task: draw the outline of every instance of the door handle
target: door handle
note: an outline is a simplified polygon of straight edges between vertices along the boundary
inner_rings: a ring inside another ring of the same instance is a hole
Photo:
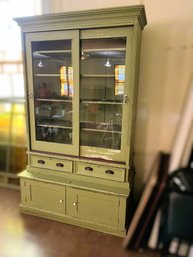
[[[38,164],[45,164],[45,161],[43,160],[38,160]]]
[[[93,171],[93,168],[88,166],[89,167],[85,167],[85,170],[88,171]]]
[[[127,93],[124,97],[124,103],[127,104],[128,102],[128,97]]]
[[[105,172],[106,174],[110,174],[113,175],[114,173],[114,171],[112,170],[106,170]]]
[[[59,167],[64,167],[64,164],[62,163],[56,163],[56,166]]]

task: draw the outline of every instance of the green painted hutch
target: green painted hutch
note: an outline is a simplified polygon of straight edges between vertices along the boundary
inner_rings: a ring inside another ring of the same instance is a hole
[[[22,29],[23,55],[26,90],[26,103],[28,142],[28,168],[20,174],[21,198],[20,210],[25,213],[116,235],[125,236],[126,211],[129,212],[127,201],[132,187],[134,174],[133,159],[133,148],[134,128],[137,93],[141,32],[146,24],[144,6],[125,7],[73,12],[35,16],[15,19]]]

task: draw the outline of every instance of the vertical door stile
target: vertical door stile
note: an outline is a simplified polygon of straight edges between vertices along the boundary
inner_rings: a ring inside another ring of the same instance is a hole
[[[72,60],[73,68],[74,86],[73,90],[74,94],[73,101],[73,128],[74,142],[73,142],[76,146],[75,155],[79,155],[80,149],[80,142],[79,138],[80,132],[80,125],[79,121],[80,111],[79,105],[80,107],[79,101],[80,103],[79,96],[79,78],[80,70],[79,72],[80,63],[79,65],[80,55],[80,49],[79,34],[79,30],[75,30],[77,31],[74,31],[72,43]]]

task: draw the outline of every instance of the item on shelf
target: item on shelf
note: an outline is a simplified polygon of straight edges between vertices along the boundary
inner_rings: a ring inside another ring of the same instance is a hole
[[[39,86],[38,92],[38,96],[39,98],[43,98],[47,99],[51,98],[51,93],[49,89],[48,90],[47,85],[44,81],[40,87]]]

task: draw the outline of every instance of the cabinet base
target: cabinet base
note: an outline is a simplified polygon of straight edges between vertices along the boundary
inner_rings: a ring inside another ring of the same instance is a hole
[[[113,235],[121,237],[125,238],[126,232],[117,228],[110,227],[106,226],[103,226],[100,224],[93,223],[82,220],[68,216],[66,216],[43,210],[26,206],[22,204],[20,204],[20,212],[24,214],[27,214],[37,216],[43,218],[68,224],[80,227],[97,231]]]

